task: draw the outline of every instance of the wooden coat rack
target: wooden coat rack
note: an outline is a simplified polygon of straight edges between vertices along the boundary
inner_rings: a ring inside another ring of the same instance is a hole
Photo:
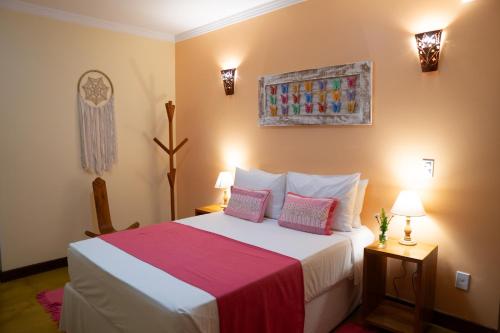
[[[169,148],[162,144],[160,140],[155,137],[154,140],[169,156],[169,171],[167,175],[170,187],[171,218],[172,220],[176,220],[175,205],[175,194],[174,189],[176,174],[176,169],[174,166],[174,156],[188,140],[186,137],[179,145],[177,145],[174,149],[173,144],[173,121],[175,109],[175,105],[170,100],[165,105],[168,118],[169,126]]]

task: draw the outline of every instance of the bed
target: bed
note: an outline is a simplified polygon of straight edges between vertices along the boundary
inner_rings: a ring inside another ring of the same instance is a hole
[[[64,303],[59,329],[70,333],[131,332],[200,332],[204,333],[219,332],[217,304],[214,296],[132,256],[98,238],[71,243],[68,250],[68,264],[71,281],[65,286]],[[221,213],[214,213],[179,220],[175,222],[227,237],[297,259],[301,262],[304,278],[305,318],[304,332],[328,332],[340,323],[359,303],[363,248],[373,241],[373,235],[369,229],[363,226],[350,232],[334,232],[332,236],[316,235],[280,227],[275,219],[266,219],[261,223],[253,223]]]

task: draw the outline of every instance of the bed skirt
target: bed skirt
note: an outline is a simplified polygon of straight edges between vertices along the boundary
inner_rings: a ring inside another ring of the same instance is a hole
[[[355,286],[351,279],[343,279],[327,291],[306,304],[305,309],[305,333],[328,333],[345,319],[356,307],[360,303],[361,293],[360,286]],[[59,330],[69,333],[118,333],[123,332],[114,327],[106,318],[96,311],[85,299],[85,298],[72,287],[71,283],[67,283],[64,290],[64,298]]]

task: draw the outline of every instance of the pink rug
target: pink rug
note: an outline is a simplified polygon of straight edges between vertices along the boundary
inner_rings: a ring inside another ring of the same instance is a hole
[[[57,288],[59,289],[44,291],[39,293],[36,297],[38,301],[47,312],[50,313],[51,317],[54,321],[59,322],[60,318],[63,300],[63,296],[64,288]]]
[[[332,332],[335,333],[376,333],[377,331],[369,329],[357,324],[353,323],[346,323]]]

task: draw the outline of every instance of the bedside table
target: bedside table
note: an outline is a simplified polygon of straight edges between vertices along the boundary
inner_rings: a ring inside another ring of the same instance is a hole
[[[223,208],[218,204],[211,204],[213,205],[209,205],[201,207],[195,209],[195,214],[196,216],[205,214],[223,211]]]
[[[438,249],[437,245],[419,243],[414,246],[407,246],[399,244],[397,240],[389,239],[383,249],[378,248],[378,241],[364,248],[363,302],[362,307],[362,312],[365,322],[393,332],[412,332],[419,333],[424,330],[426,323],[430,322],[434,304],[435,282]],[[410,306],[390,300],[385,297],[387,266],[387,258],[394,258],[404,261],[416,263],[417,269],[415,280],[415,306]]]

